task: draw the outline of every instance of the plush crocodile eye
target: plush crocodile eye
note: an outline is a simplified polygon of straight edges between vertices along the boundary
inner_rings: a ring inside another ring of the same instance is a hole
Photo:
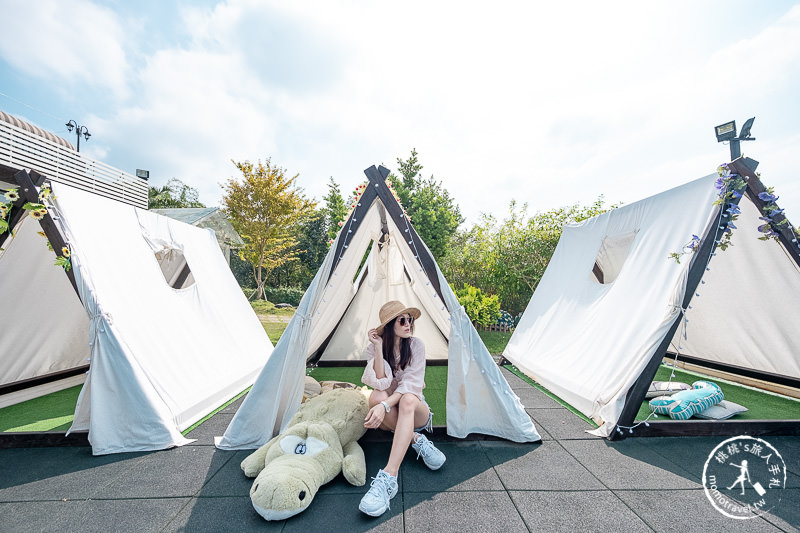
[[[301,501],[304,500],[305,496],[306,496],[306,492],[305,491],[301,491],[299,494],[299,498]]]
[[[253,486],[253,491],[256,492],[258,491],[259,484],[255,484],[254,488]]]
[[[314,437],[309,437],[305,439],[297,435],[287,435],[280,440],[280,447],[284,454],[312,457],[329,448],[328,444],[321,440]]]

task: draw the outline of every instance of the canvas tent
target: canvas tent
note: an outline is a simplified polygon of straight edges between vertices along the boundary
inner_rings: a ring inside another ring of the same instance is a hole
[[[367,344],[366,331],[379,323],[378,311],[385,302],[396,298],[423,311],[422,318],[416,321],[416,335],[424,341],[428,360],[446,358],[448,369],[446,400],[448,434],[459,438],[474,433],[493,435],[520,442],[531,442],[541,440],[531,420],[503,377],[433,259],[384,181],[390,172],[382,166],[379,170],[373,166],[365,171],[369,181],[352,214],[346,221],[264,369],[217,445],[224,449],[246,449],[260,447],[283,429],[301,403],[306,362],[359,361]]]
[[[12,232],[0,235],[0,291],[6,303],[0,307],[0,399],[14,395],[21,400],[36,393],[26,393],[34,385],[43,393],[84,381],[70,432],[87,431],[94,454],[161,449],[190,442],[180,433],[253,383],[273,347],[230,271],[211,232],[58,183],[51,184],[54,198],[40,224],[20,208],[24,202],[36,202],[42,175],[20,171],[10,177],[4,173],[5,188],[18,185],[20,197],[11,213]],[[71,251],[69,272],[54,264],[55,256],[39,233],[42,229],[59,256],[64,245]]]
[[[529,376],[598,423],[597,435],[614,438],[622,435],[614,429],[630,428],[656,370],[668,351],[701,364],[797,387],[800,382],[800,338],[795,334],[800,315],[795,296],[800,295],[800,258],[796,238],[789,228],[781,232],[778,240],[759,240],[763,202],[757,195],[765,189],[754,172],[757,162],[740,157],[729,168],[747,180],[735,229],[729,226],[729,205],[713,205],[719,197],[716,173],[665,192],[566,227],[546,271],[503,355]],[[727,431],[703,422],[650,421],[648,428],[637,428],[637,434],[667,434],[671,432],[752,433],[760,426],[774,432],[774,425],[727,421]],[[723,251],[714,247],[730,229],[732,246]],[[688,252],[677,262],[670,253]],[[693,252],[686,246],[695,236]]]

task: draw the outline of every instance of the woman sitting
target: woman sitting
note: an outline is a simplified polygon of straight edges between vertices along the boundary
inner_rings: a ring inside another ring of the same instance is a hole
[[[369,400],[370,410],[365,420],[365,427],[394,431],[392,446],[387,464],[373,479],[369,490],[360,502],[359,509],[370,516],[381,516],[389,507],[389,502],[396,494],[398,489],[397,478],[399,467],[410,444],[429,469],[436,470],[442,466],[446,459],[444,454],[439,450],[420,432],[424,429],[432,430],[432,414],[423,394],[426,361],[424,344],[420,339],[413,337],[415,320],[421,316],[420,309],[406,308],[400,301],[390,301],[381,308],[379,314],[381,324],[368,332],[369,344],[365,352],[368,361],[361,381],[374,389]]]

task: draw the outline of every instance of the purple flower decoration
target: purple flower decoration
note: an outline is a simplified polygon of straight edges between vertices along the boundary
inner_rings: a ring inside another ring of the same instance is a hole
[[[742,197],[742,193],[734,190],[731,193],[734,198],[740,198]]]
[[[767,202],[774,202],[775,200],[775,195],[771,194],[766,191],[758,193],[758,197],[764,201]]]
[[[721,192],[724,187],[724,181],[723,177],[720,177],[716,179],[715,183],[715,187],[718,191],[719,189]]]
[[[738,215],[742,213],[738,204],[730,204],[728,208],[727,207],[727,212],[732,215]]]
[[[768,224],[765,224],[758,226],[758,228],[757,228],[759,232],[765,233],[771,229],[771,226]]]
[[[737,228],[732,221],[728,223],[728,228],[733,229],[737,229]]]

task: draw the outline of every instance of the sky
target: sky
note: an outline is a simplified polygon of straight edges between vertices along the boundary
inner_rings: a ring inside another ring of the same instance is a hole
[[[432,2],[213,0],[183,1],[0,0],[0,109],[76,143],[64,124],[72,119],[92,132],[90,140],[81,142],[81,153],[133,174],[137,168],[150,170],[150,185],[161,186],[174,177],[197,189],[202,203],[217,207],[223,194],[221,184],[240,175],[232,161],[268,160],[287,171],[308,196],[321,202],[332,176],[346,194],[365,179],[363,169],[382,163],[392,170],[416,148],[424,177],[432,176],[450,192],[470,225],[489,213],[502,221],[512,201],[527,205],[530,213],[578,203],[588,205],[602,194],[607,204],[630,203],[711,173],[730,158],[729,146],[716,141],[713,127],[734,119],[739,127],[752,116],[755,141],[742,143],[742,153],[759,161],[762,181],[775,189],[790,221],[800,225],[800,184],[794,162],[800,149],[800,2],[750,0],[643,2],[550,1]]]

